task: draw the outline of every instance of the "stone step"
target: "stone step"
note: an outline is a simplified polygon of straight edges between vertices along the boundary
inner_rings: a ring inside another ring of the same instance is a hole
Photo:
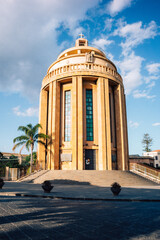
[[[87,170],[83,171],[77,170],[43,170],[35,174],[30,176],[22,181],[32,182],[37,183],[42,183],[46,180],[50,180],[54,183],[65,184],[89,184],[101,186],[110,186],[113,182],[117,182],[122,186],[150,186],[157,185],[157,184],[136,174],[129,171],[115,171],[117,170],[109,171],[105,171]]]

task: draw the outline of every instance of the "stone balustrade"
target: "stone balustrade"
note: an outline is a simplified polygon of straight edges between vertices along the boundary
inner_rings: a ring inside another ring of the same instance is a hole
[[[117,79],[118,81],[122,82],[122,79],[119,73],[113,69],[107,66],[100,65],[91,63],[82,63],[80,64],[73,64],[67,65],[57,68],[50,72],[44,77],[43,82],[43,87],[47,83],[49,79],[55,76],[56,76],[69,73],[80,71],[88,71],[92,72],[105,74],[110,75]]]
[[[132,171],[136,173],[140,173],[141,175],[145,176],[150,179],[158,183],[160,183],[160,170],[158,169],[154,169],[148,166],[145,166],[141,164],[135,163],[130,163],[130,171]]]

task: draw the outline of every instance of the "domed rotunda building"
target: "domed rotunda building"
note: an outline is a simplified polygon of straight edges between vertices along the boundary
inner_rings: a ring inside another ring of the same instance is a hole
[[[43,81],[40,96],[40,121],[43,133],[47,134],[51,137],[46,143],[46,148],[39,144],[38,153],[38,164],[41,169],[61,170],[128,170],[128,140],[127,131],[126,108],[123,81],[121,77],[118,73],[115,65],[107,58],[103,52],[96,48],[88,46],[88,41],[82,37],[76,40],[75,46],[64,51],[60,54],[55,62],[51,64]]]

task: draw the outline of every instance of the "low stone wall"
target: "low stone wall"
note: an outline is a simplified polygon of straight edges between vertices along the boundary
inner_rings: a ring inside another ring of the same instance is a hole
[[[5,180],[7,181],[11,181],[9,180],[14,181],[15,181],[19,178],[20,170],[17,168],[12,168],[6,167],[5,176]]]
[[[159,181],[160,179],[160,170],[158,169],[156,169],[153,167],[138,163],[139,164],[135,163],[130,163],[130,171],[135,170],[144,174],[149,175],[147,176],[152,176],[158,179]]]

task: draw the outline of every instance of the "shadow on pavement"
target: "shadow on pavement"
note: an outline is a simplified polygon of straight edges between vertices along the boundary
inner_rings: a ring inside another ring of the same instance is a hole
[[[0,239],[69,239],[110,239],[108,240],[117,239],[141,239],[145,236],[145,239],[160,239],[160,233],[159,229],[160,219],[160,203],[144,202],[120,202],[74,201],[30,198],[12,197],[1,197],[0,212],[1,215],[0,220],[0,229],[2,230],[0,234]]]

